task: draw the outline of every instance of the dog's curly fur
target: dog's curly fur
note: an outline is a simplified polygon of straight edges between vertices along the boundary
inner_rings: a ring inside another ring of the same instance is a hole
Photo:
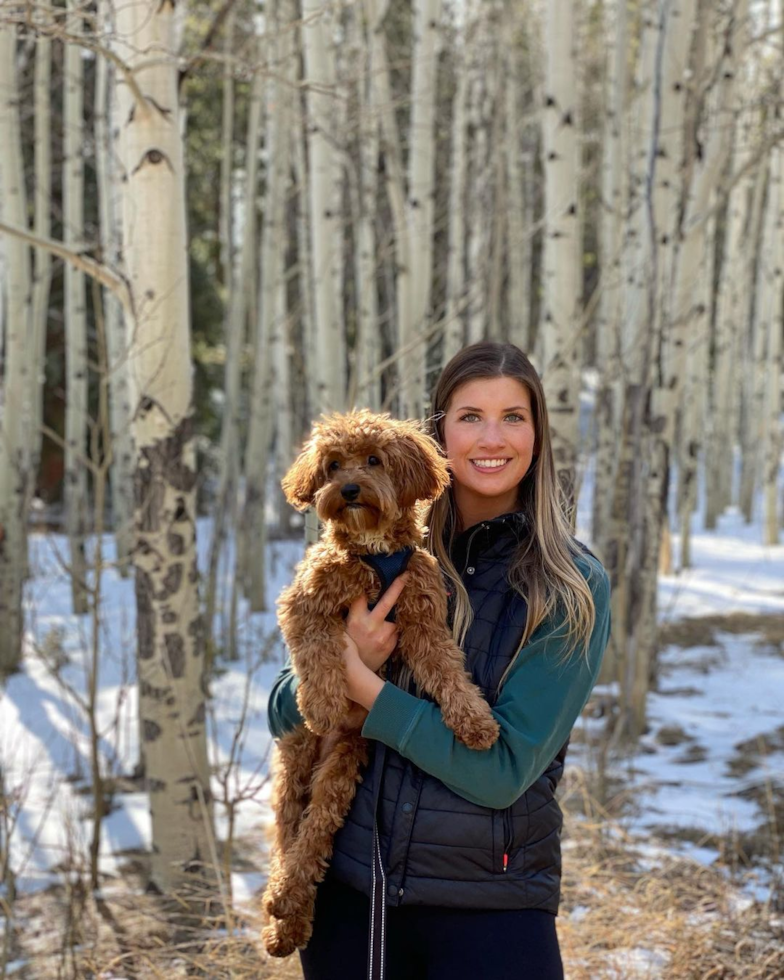
[[[368,755],[356,707],[349,713],[343,654],[344,613],[357,595],[373,595],[379,588],[375,574],[359,557],[368,553],[391,553],[412,545],[415,549],[408,566],[410,578],[396,605],[399,640],[396,652],[410,668],[420,687],[438,700],[445,722],[462,742],[473,749],[486,749],[497,739],[499,728],[488,705],[464,669],[464,657],[448,631],[446,593],[436,559],[421,548],[423,529],[419,517],[421,502],[437,498],[449,484],[448,468],[435,443],[416,424],[363,410],[327,417],[315,425],[312,436],[282,482],[288,501],[300,511],[313,504],[326,529],[321,541],[310,548],[297,569],[293,583],[278,598],[280,626],[299,680],[297,701],[306,723],[279,740],[274,763],[273,803],[277,827],[263,905],[267,920],[262,939],[269,954],[283,957],[306,945],[311,935],[316,886],[324,877],[332,851],[333,835],[342,826]],[[330,743],[322,747],[323,737],[330,734]]]

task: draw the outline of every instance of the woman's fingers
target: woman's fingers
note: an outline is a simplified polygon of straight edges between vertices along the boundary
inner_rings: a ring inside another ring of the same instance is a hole
[[[409,572],[405,572],[396,578],[384,594],[379,600],[370,614],[376,621],[384,621],[391,610],[396,604],[403,589],[410,576]]]

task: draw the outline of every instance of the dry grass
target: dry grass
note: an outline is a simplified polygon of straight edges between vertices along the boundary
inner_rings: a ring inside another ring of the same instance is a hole
[[[568,818],[564,842],[564,884],[559,930],[568,980],[638,977],[682,978],[686,980],[771,980],[784,976],[784,917],[771,906],[740,899],[739,892],[721,872],[630,841],[607,819]],[[114,885],[99,906],[89,895],[59,890],[20,898],[17,909],[19,932],[16,956],[29,959],[29,966],[14,976],[32,980],[53,980],[60,977],[168,980],[185,976],[224,980],[301,980],[297,957],[282,961],[269,960],[255,942],[259,922],[238,917],[231,935],[219,917],[190,927],[181,913],[157,897],[136,892],[133,874]],[[63,942],[70,922],[70,943]]]
[[[780,614],[763,614],[733,613],[727,614],[689,618],[660,624],[658,634],[660,648],[670,645],[675,645],[685,648],[697,646],[717,645],[716,633],[721,632],[733,634],[758,634],[758,644],[777,648],[779,652],[784,653],[784,617]]]

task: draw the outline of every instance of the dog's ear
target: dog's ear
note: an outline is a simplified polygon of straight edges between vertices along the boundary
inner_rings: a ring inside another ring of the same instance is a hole
[[[320,455],[311,439],[305,446],[282,480],[281,485],[288,503],[299,511],[305,511],[313,502],[314,497],[321,484],[321,478]]]
[[[404,428],[398,438],[388,444],[386,450],[396,473],[400,490],[400,503],[403,508],[411,507],[419,500],[432,500],[440,496],[450,484],[450,476],[445,458],[440,454],[436,441],[418,429],[414,423],[404,423]]]

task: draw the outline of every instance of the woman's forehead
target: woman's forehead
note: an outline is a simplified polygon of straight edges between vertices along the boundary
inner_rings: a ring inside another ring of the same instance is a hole
[[[496,408],[531,407],[531,397],[529,389],[521,382],[514,378],[504,376],[502,377],[479,378],[466,381],[454,390],[448,408],[455,409],[462,407],[485,408]]]

